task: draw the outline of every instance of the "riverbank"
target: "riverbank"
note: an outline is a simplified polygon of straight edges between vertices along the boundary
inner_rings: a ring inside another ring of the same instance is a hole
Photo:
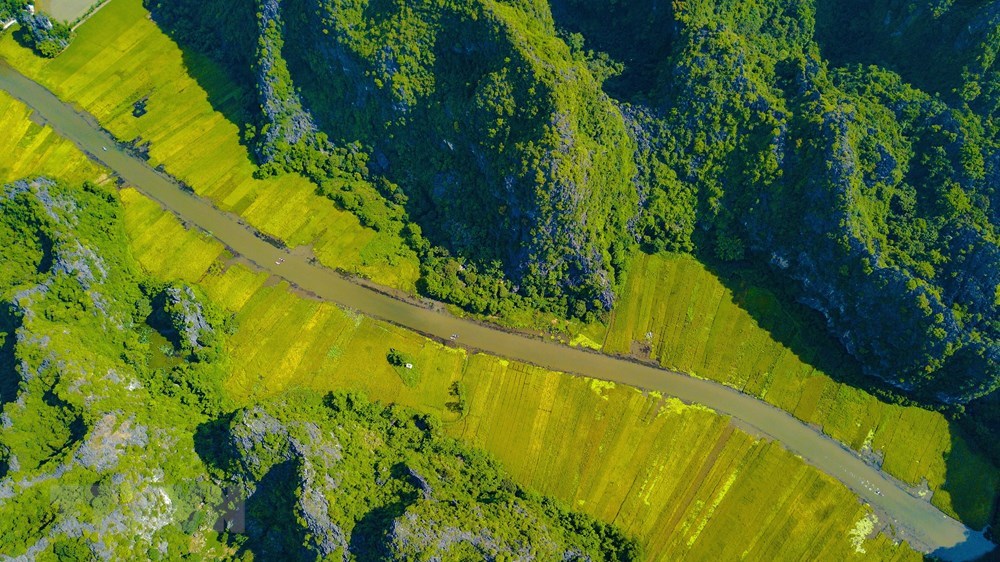
[[[16,62],[16,66],[66,99],[93,114],[117,139],[141,144],[151,166],[165,171],[222,210],[233,214],[268,238],[293,248],[312,247],[319,262],[395,293],[412,295],[419,265],[400,242],[360,226],[356,217],[338,209],[327,199],[316,194],[315,186],[295,174],[261,180],[254,178],[252,161],[239,141],[240,103],[249,94],[211,62],[193,52],[184,53],[156,25],[138,0],[114,0],[82,28],[72,47],[54,60],[41,60],[6,37],[0,40],[0,54]],[[788,324],[760,326],[761,316],[749,317],[747,303],[759,302],[759,294],[743,295],[697,267],[678,269],[675,275],[652,267],[662,258],[638,256],[608,335],[608,351],[628,355],[635,340],[646,346],[646,334],[651,332],[650,350],[661,366],[715,380],[778,406],[860,452],[866,446],[882,458],[881,468],[913,485],[927,479],[936,506],[978,528],[989,519],[997,482],[997,470],[963,442],[962,436],[941,413],[889,403],[844,382],[841,375],[815,366],[815,353],[780,334]],[[550,328],[557,335],[578,331],[556,321]],[[606,339],[599,330],[585,333],[596,343]],[[144,105],[141,117],[134,114],[137,101]],[[549,334],[548,318],[541,330]]]
[[[349,282],[335,272],[312,263],[306,258],[276,247],[256,236],[237,220],[183,190],[139,160],[118,149],[113,139],[88,119],[68,107],[43,88],[8,68],[0,68],[0,85],[36,110],[55,130],[142,191],[189,222],[211,233],[234,251],[265,270],[323,298],[355,309],[363,313],[442,338],[458,334],[461,345],[555,370],[623,383],[634,387],[660,391],[683,400],[701,404],[746,423],[850,487],[864,499],[913,530],[913,539],[934,551],[965,546],[961,557],[992,548],[979,533],[969,530],[924,501],[914,497],[838,443],[773,406],[716,383],[505,332],[409,304]]]

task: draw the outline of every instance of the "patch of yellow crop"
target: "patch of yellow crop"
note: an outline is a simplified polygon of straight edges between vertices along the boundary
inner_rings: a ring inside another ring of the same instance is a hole
[[[86,180],[98,180],[102,175],[102,170],[90,161],[71,143],[58,136],[48,127],[42,127],[30,121],[31,110],[4,92],[0,91],[0,152],[0,182],[4,183],[30,177],[47,176],[79,184]]]
[[[591,390],[607,401],[608,397],[605,391],[611,390],[615,388],[615,383],[610,381],[605,381],[591,378],[590,385]]]
[[[602,346],[600,343],[595,341],[583,333],[579,333],[574,336],[569,343],[574,347],[582,347],[595,350],[601,350]]]
[[[606,339],[605,351],[628,354],[638,347],[649,347],[652,357],[667,367],[722,382],[783,408],[805,422],[821,425],[826,434],[858,450],[871,432],[873,449],[884,453],[883,469],[914,486],[926,479],[934,495],[934,505],[978,528],[986,524],[1000,478],[997,468],[970,449],[941,413],[886,403],[863,391],[838,381],[809,364],[815,351],[799,339],[794,319],[783,312],[776,296],[753,286],[734,294],[722,281],[695,259],[686,255],[641,255],[632,263]],[[781,329],[788,345],[759,324],[758,317],[766,317],[771,329]],[[973,476],[967,467],[972,465],[979,476]]]
[[[125,225],[131,241],[133,253],[144,269],[156,276],[165,279],[178,279],[190,282],[200,279],[209,268],[226,250],[222,245],[208,235],[195,230],[185,228],[174,216],[164,211],[158,204],[132,189],[122,189],[121,199],[125,209]]]

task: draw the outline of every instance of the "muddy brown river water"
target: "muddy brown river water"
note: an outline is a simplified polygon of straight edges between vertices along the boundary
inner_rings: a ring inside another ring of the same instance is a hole
[[[124,150],[89,115],[59,100],[54,94],[0,61],[0,87],[32,108],[36,117],[143,193],[187,222],[207,231],[239,255],[267,271],[320,298],[443,340],[457,334],[456,345],[568,373],[606,380],[660,392],[688,402],[702,404],[732,418],[733,422],[745,430],[777,441],[806,462],[844,483],[891,522],[914,547],[946,560],[972,560],[995,547],[980,533],[949,517],[876,468],[867,464],[853,451],[770,404],[720,384],[602,354],[574,348],[476,323],[391,297],[348,280],[337,273],[263,240],[234,216],[181,188],[177,183]]]

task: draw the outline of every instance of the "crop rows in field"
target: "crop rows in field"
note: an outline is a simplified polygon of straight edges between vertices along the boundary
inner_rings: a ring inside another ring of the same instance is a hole
[[[26,106],[10,97],[7,93],[0,91],[0,152],[3,156],[0,160],[0,182],[7,182],[19,179],[44,175],[72,182],[100,179],[101,171],[94,165],[69,142],[56,135],[50,128],[40,126],[30,121],[30,111]]]
[[[795,335],[794,319],[783,314],[776,297],[763,289],[751,287],[737,296],[698,261],[687,255],[640,255],[632,265],[604,345],[606,352],[626,354],[649,348],[651,357],[667,367],[722,382],[783,408],[805,422],[820,425],[827,434],[857,450],[869,448],[884,455],[883,469],[910,484],[919,485],[926,478],[936,505],[978,528],[986,523],[997,491],[998,477],[996,468],[972,451],[941,413],[886,403],[864,391],[833,379],[810,365],[810,357],[801,357],[775,338],[739,303],[755,298],[754,309],[772,316],[771,325],[780,325],[783,332]]]
[[[790,559],[809,558],[918,559],[915,553],[880,534],[856,544],[849,533],[871,513],[849,490],[773,443],[750,436],[707,409],[609,383],[565,375],[483,354],[472,354],[298,294],[286,284],[233,262],[216,242],[196,234],[170,236],[188,248],[175,253],[218,257],[200,273],[193,267],[182,276],[199,284],[214,301],[236,315],[238,330],[230,339],[232,374],[226,385],[231,395],[245,401],[303,386],[321,390],[358,389],[375,399],[407,405],[442,417],[447,433],[491,451],[520,482],[619,526],[641,538],[650,560]],[[128,215],[141,214],[141,220],[129,220],[135,255],[156,276],[172,272],[164,253],[171,251],[143,234],[143,223],[165,220],[153,217],[156,207],[136,194],[124,195]],[[422,373],[417,385],[407,386],[386,358],[391,347],[411,357]],[[455,412],[454,382],[461,382],[466,396],[465,414]]]

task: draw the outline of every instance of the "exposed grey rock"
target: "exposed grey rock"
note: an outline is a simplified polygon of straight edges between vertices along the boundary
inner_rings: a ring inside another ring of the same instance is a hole
[[[280,38],[283,33],[284,25],[282,20],[280,0],[261,0],[258,23],[262,39],[259,45],[256,61],[257,90],[266,125],[262,130],[262,138],[257,145],[258,156],[262,162],[271,162],[279,155],[278,144],[296,145],[303,141],[308,142],[317,129],[312,117],[305,109],[297,92],[288,90],[291,83],[280,50]],[[277,32],[269,32],[275,28]]]
[[[204,308],[190,286],[185,285],[181,287],[174,286],[168,287],[164,292],[166,302],[165,308],[170,317],[170,323],[180,336],[181,344],[188,349],[195,350],[201,349],[205,346],[208,339],[215,331],[206,317]]]
[[[130,447],[145,448],[148,444],[148,439],[145,427],[134,423],[133,419],[118,420],[120,414],[112,413],[107,413],[95,423],[88,433],[87,437],[75,453],[75,460],[85,467],[95,470],[99,473],[103,473],[117,466],[119,459],[125,448]]]

